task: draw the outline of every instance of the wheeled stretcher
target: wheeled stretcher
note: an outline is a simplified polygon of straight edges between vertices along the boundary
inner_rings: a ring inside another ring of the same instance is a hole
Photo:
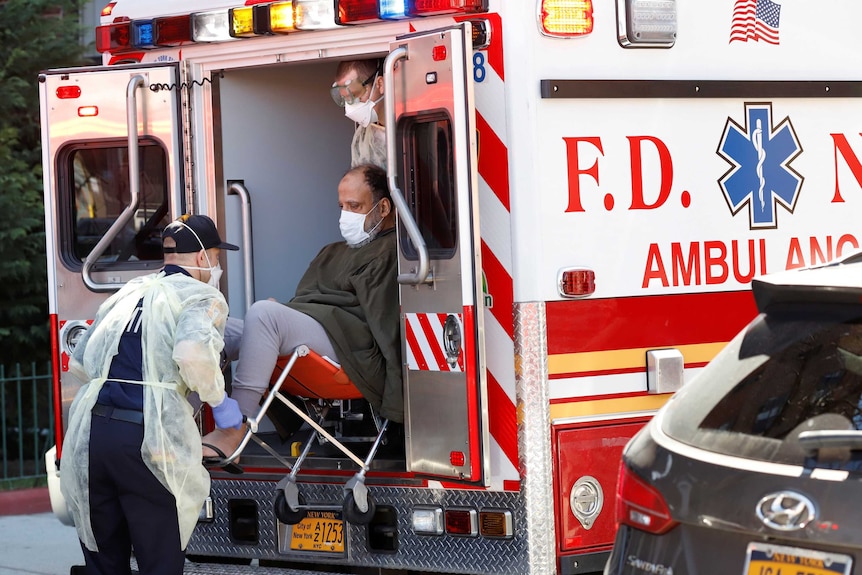
[[[278,483],[274,506],[276,517],[285,524],[296,524],[304,518],[308,508],[297,484],[297,477],[315,442],[328,442],[356,464],[360,469],[344,484],[344,500],[331,506],[343,510],[345,519],[351,523],[366,524],[371,521],[376,507],[368,492],[365,483],[365,476],[384,438],[389,422],[372,411],[376,434],[369,438],[373,443],[364,460],[344,444],[357,438],[340,437],[340,433],[331,433],[327,428],[327,414],[336,402],[363,399],[362,395],[337,363],[315,352],[304,345],[299,345],[290,356],[279,357],[269,388],[263,399],[259,412],[253,417],[247,418],[247,428],[242,440],[236,449],[214,465],[229,466],[239,457],[249,441],[254,441],[291,471]],[[280,401],[310,426],[312,431],[302,445],[298,456],[292,462],[257,436],[258,428],[274,400]],[[307,409],[303,409],[290,400],[291,396],[302,399]],[[329,506],[315,503],[312,508],[319,509]]]

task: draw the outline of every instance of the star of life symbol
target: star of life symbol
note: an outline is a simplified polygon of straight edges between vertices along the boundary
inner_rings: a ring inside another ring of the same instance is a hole
[[[729,117],[716,152],[733,166],[718,181],[732,214],[736,215],[747,203],[749,209],[750,229],[778,228],[776,209],[779,204],[793,214],[804,178],[790,167],[790,163],[801,153],[802,149],[789,118],[785,118],[778,126],[772,127],[772,103],[745,103],[745,127],[741,126]]]

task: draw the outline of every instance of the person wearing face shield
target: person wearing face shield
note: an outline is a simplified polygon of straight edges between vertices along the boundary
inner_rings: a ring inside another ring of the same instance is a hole
[[[62,445],[61,488],[80,539],[86,565],[73,567],[72,572],[93,575],[129,575],[133,547],[140,575],[182,575],[185,558],[184,552],[209,489],[209,476],[203,465],[200,437],[187,396],[192,391],[211,406],[217,427],[239,428],[244,420],[236,402],[226,395],[220,360],[228,306],[217,286],[220,274],[219,255],[221,249],[235,250],[239,247],[222,241],[211,218],[194,214],[170,223],[163,231],[164,268],[158,272],[131,280],[99,307],[95,320],[75,348],[69,363],[69,373],[83,384],[71,405],[68,428]]]
[[[229,341],[240,341],[237,355],[228,352],[228,359],[239,358],[233,378],[231,396],[238,401],[242,413],[249,417],[258,413],[261,396],[266,391],[278,356],[291,354],[297,346],[302,344],[338,362],[369,403],[384,417],[395,423],[403,423],[403,407],[395,215],[384,169],[365,163],[349,170],[338,184],[338,199],[340,207],[339,227],[344,240],[325,246],[312,261],[299,283],[294,297],[286,304],[268,300],[255,302],[246,313],[244,321],[233,319],[228,323]],[[223,428],[214,430],[203,438],[205,456],[217,461],[236,450],[244,434],[244,429]]]
[[[335,81],[330,89],[333,100],[344,109],[345,116],[357,125],[351,144],[351,166],[355,167],[361,164],[373,164],[385,169],[387,165],[384,104],[384,82],[382,74],[382,59],[367,59],[341,62],[336,70]]]

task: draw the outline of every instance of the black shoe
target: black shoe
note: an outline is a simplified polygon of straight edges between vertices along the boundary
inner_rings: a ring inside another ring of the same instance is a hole
[[[305,424],[303,419],[287,406],[283,404],[280,400],[274,399],[267,410],[267,415],[279,436],[283,444],[285,442]],[[289,397],[290,401],[305,412],[305,405],[299,398]]]
[[[70,569],[70,575],[86,575],[86,567],[84,566],[72,566]]]

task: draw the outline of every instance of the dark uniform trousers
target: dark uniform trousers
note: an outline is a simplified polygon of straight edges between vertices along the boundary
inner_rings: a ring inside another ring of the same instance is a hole
[[[140,575],[182,575],[185,558],[184,551],[180,549],[179,527],[174,497],[148,469],[141,456],[141,448],[144,430],[142,412],[122,410],[97,404],[93,411],[90,438],[89,487],[91,522],[99,551],[94,553],[82,546],[88,575],[130,575],[130,547],[134,548]]]

